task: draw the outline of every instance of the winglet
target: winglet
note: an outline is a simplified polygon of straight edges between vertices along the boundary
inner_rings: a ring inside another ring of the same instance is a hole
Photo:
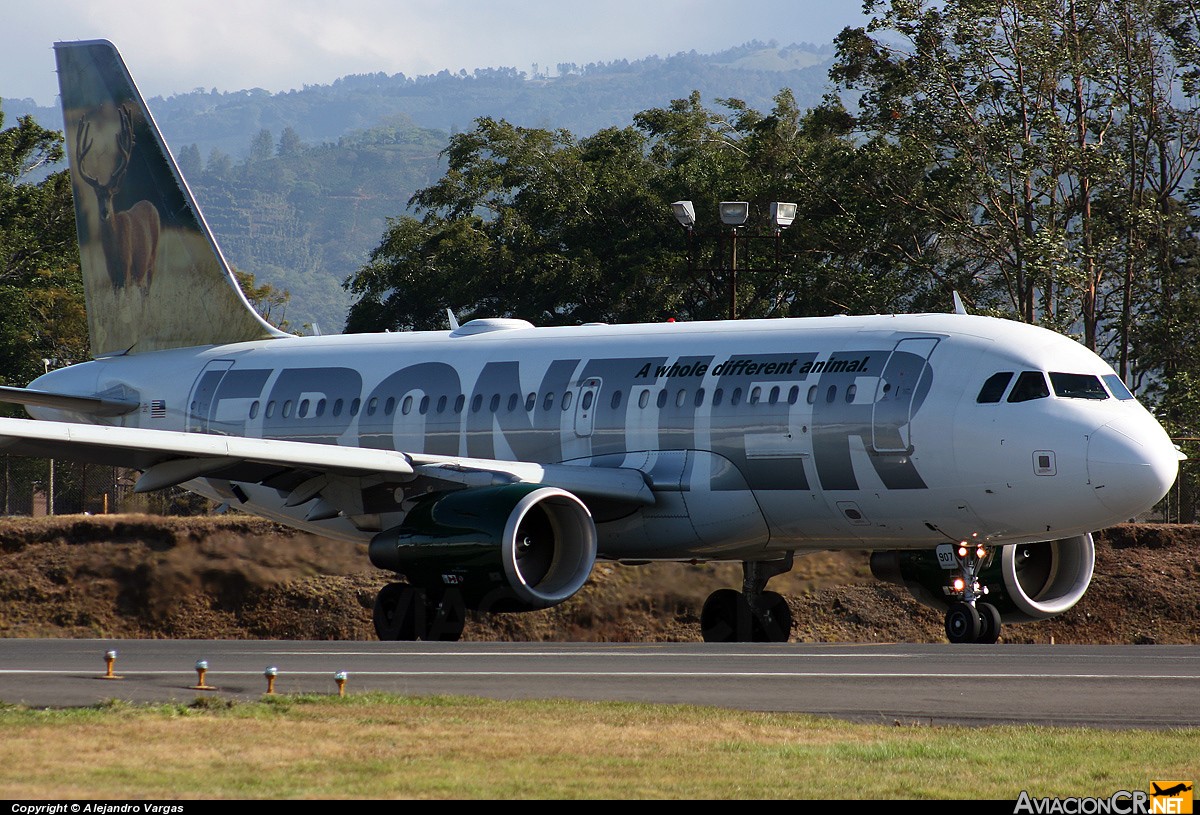
[[[106,40],[55,43],[55,49],[85,293],[92,357],[289,336],[265,321],[247,301],[204,220],[159,131],[116,48]]]
[[[958,292],[954,290],[953,295],[954,309],[955,313],[965,315],[968,313],[964,305]]]

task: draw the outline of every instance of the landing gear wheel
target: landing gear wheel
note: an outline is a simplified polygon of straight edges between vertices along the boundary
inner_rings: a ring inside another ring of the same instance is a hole
[[[425,608],[426,629],[419,638],[428,641],[437,641],[454,642],[460,639],[465,626],[465,605],[459,592],[455,591],[447,591],[436,597],[431,593],[427,596]]]
[[[785,598],[778,593],[771,591],[764,591],[761,596],[759,613],[754,615],[753,624],[753,642],[787,642],[789,638],[792,624],[792,614]]]
[[[373,612],[373,620],[378,638],[382,641],[409,641],[417,639],[416,616],[417,595],[413,587],[404,583],[390,583],[383,587],[377,595]]]
[[[999,638],[1002,623],[1000,613],[996,606],[989,603],[976,603],[976,610],[980,619],[980,632],[975,642],[986,644],[994,644]]]
[[[728,588],[715,591],[707,598],[702,609],[700,622],[702,635],[705,642],[743,642],[751,640],[751,615],[749,607],[742,593]]]
[[[945,628],[948,639],[952,643],[968,643],[977,642],[980,634],[981,624],[980,618],[974,607],[965,602],[955,602],[949,606],[945,618]]]

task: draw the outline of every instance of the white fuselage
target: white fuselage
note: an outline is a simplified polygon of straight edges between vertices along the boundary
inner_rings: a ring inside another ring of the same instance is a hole
[[[538,328],[516,321],[474,321],[455,331],[307,337],[112,357],[49,373],[30,387],[77,394],[123,393],[141,406],[124,417],[102,420],[42,408],[30,409],[37,417],[499,460],[631,468],[643,471],[654,494],[654,506],[593,505],[601,556],[622,559],[753,558],[774,551],[828,548],[923,548],[974,537],[999,544],[1052,539],[1094,531],[1150,508],[1173,483],[1178,452],[1154,417],[1115,386],[1113,369],[1079,344],[1047,330],[997,319],[953,314]],[[392,500],[364,488],[361,511],[306,524],[303,509],[285,506],[284,493],[264,485],[243,484],[248,510],[326,534],[363,540],[403,519],[401,489]],[[1046,394],[1011,402],[1013,390],[1037,378],[1049,383]],[[1013,373],[996,400],[979,401],[986,381],[1003,372]],[[231,484],[198,480],[188,486],[227,500]],[[1067,396],[1064,380],[1084,389]]]

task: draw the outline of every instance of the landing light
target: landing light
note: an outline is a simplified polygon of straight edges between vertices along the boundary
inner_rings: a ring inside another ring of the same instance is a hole
[[[955,592],[962,592],[965,586],[965,584],[962,578],[955,578],[952,585]]]

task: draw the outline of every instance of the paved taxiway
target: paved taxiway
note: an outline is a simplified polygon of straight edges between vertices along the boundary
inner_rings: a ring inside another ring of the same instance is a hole
[[[797,711],[861,721],[916,723],[1020,723],[1148,728],[1200,727],[1200,646],[927,645],[761,644],[424,643],[154,640],[15,640],[0,640],[0,701],[39,707],[80,706],[115,698],[138,702],[189,701],[203,695],[257,700],[267,690],[266,667],[277,668],[276,693],[337,693],[335,673],[347,671],[347,694],[375,690],[404,694],[461,694],[505,699],[560,698],[702,704],[752,710]],[[216,690],[197,690],[196,661],[206,660],[205,683]],[[112,671],[122,679],[106,680],[105,651],[117,651]]]

